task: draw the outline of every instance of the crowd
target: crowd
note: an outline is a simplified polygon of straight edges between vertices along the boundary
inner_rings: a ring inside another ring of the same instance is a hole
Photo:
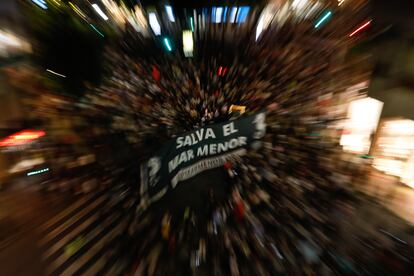
[[[267,149],[262,152],[252,150],[248,156],[227,162],[222,169],[227,171],[232,190],[227,201],[221,202],[215,200],[214,191],[209,194],[205,211],[201,212],[187,208],[180,213],[170,211],[157,215],[152,212],[142,216],[129,230],[135,245],[133,275],[158,275],[176,273],[188,275],[319,275],[392,275],[397,272],[406,275],[412,268],[413,262],[409,246],[396,242],[393,246],[385,245],[381,240],[351,236],[354,241],[350,242],[346,235],[363,235],[352,230],[352,217],[361,200],[350,188],[346,177],[336,179],[328,176],[340,173],[319,166],[326,161],[315,161],[316,165],[312,168],[305,166],[305,159],[298,158],[292,166],[296,170],[287,172],[280,168],[280,164],[287,162],[290,154],[295,154],[295,150],[287,148],[277,152]]]
[[[360,79],[342,73],[348,69],[336,60],[338,46],[304,45],[300,38],[291,37],[267,48],[261,45],[236,52],[223,48],[220,56],[210,53],[190,59],[166,53],[160,58],[142,55],[132,55],[130,51],[138,51],[129,39],[123,39],[121,44],[106,51],[108,73],[98,88],[91,87],[81,100],[65,99],[52,107],[63,106],[62,113],[76,116],[71,120],[80,140],[76,147],[80,151],[75,158],[73,147],[56,144],[53,156],[56,176],[49,184],[60,183],[60,190],[71,190],[78,193],[104,189],[116,182],[132,182],[137,179],[138,163],[144,160],[165,141],[181,133],[214,123],[228,121],[233,115],[229,111],[231,105],[245,106],[247,115],[266,109],[267,134],[260,143],[249,149],[247,156],[228,161],[222,169],[227,172],[231,190],[226,201],[216,201],[214,189],[207,195],[205,212],[200,212],[189,207],[176,213],[166,209],[160,212],[150,208],[143,213],[137,213],[134,221],[130,223],[123,245],[118,253],[123,252],[123,266],[132,266],[131,275],[278,275],[326,275],[341,274],[348,275],[409,274],[413,269],[412,248],[398,244],[386,247],[376,240],[363,240],[358,247],[348,242],[352,233],[350,221],[362,199],[355,186],[355,170],[340,158],[337,133],[329,125],[344,114],[333,113],[338,95]],[[129,193],[136,193],[138,183],[133,183]]]
[[[133,274],[138,275],[159,275],[175,273],[189,275],[391,275],[398,273],[407,276],[413,267],[412,248],[400,241],[387,242],[380,238],[358,232],[352,223],[358,209],[367,199],[360,195],[352,184],[351,171],[349,167],[341,165],[335,152],[328,153],[320,140],[310,136],[306,137],[294,130],[289,137],[279,133],[276,143],[266,143],[258,150],[251,149],[247,156],[230,160],[220,169],[226,171],[227,180],[232,185],[228,200],[218,202],[212,189],[206,197],[204,211],[187,208],[178,212],[168,209],[156,216],[152,210],[142,215],[128,231],[135,244]]]
[[[144,214],[138,214],[128,231],[129,242],[126,250],[132,252],[133,274],[138,275],[160,275],[169,273],[185,275],[271,275],[282,274],[331,275],[335,274],[354,275],[358,274],[369,275],[395,272],[407,274],[414,264],[407,245],[401,252],[401,244],[386,245],[380,240],[366,238],[356,235],[350,220],[363,200],[355,184],[358,177],[355,168],[341,158],[337,133],[328,126],[344,114],[330,113],[335,106],[335,93],[345,87],[342,81],[328,82],[332,75],[341,74],[343,67],[330,64],[320,57],[293,45],[284,49],[274,49],[280,54],[260,52],[262,63],[241,61],[236,57],[230,66],[213,57],[207,60],[186,60],[168,57],[163,61],[135,59],[111,52],[113,60],[123,60],[124,64],[100,91],[91,95],[91,101],[99,101],[108,96],[101,104],[114,108],[113,128],[131,134],[127,139],[145,153],[159,146],[151,137],[164,141],[178,134],[212,123],[225,121],[230,118],[229,107],[233,104],[245,106],[248,114],[263,109],[267,110],[267,133],[260,145],[249,150],[248,156],[229,161],[222,169],[227,171],[232,190],[227,201],[216,201],[213,189],[206,197],[206,212],[200,212],[189,207],[179,213],[167,210],[161,214],[151,208]],[[299,57],[308,60],[305,67],[293,61]],[[246,60],[255,58],[253,53]]]

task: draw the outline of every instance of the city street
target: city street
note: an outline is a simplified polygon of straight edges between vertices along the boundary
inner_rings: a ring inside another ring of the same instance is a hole
[[[83,199],[80,197],[67,196],[59,193],[47,194],[26,190],[0,191],[0,275],[38,275],[43,274],[45,268],[44,263],[41,258],[41,251],[38,246],[38,242],[41,237],[39,230],[41,225],[50,221],[53,217],[66,208]]]

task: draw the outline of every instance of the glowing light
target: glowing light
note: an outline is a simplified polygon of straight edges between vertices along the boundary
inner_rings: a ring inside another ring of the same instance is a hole
[[[183,40],[183,51],[185,56],[188,57],[192,57],[193,55],[194,45],[192,31],[186,30],[184,31],[183,32],[182,38]]]
[[[149,14],[149,21],[151,28],[156,36],[161,34],[161,27],[157,19],[157,17],[155,13],[151,12]]]
[[[168,5],[165,6],[165,7],[168,17],[171,22],[175,22],[175,19],[173,13],[172,7]]]
[[[72,9],[81,17],[86,20],[86,16],[77,6],[70,2],[68,2]]]
[[[49,69],[46,69],[46,71],[61,77],[66,78],[66,76],[62,74],[60,74],[56,72]]]
[[[331,17],[332,13],[331,11],[328,11],[316,24],[314,27],[315,28],[317,28],[324,22],[329,18]]]
[[[43,173],[49,171],[49,168],[45,168],[45,169],[38,170],[27,173],[27,176],[35,175]]]
[[[232,23],[235,23],[236,19],[237,11],[238,13],[238,8],[236,7],[232,7],[230,14],[230,19],[228,20]]]
[[[225,7],[223,13],[223,20],[222,18],[223,23],[226,22],[227,17],[228,7]]]
[[[197,14],[195,8],[193,11],[193,17],[190,17],[190,27],[193,33],[196,25],[196,24],[198,25],[200,21],[197,22],[197,18],[200,18],[196,16],[198,15]]]
[[[194,18],[190,17],[190,26],[193,33],[194,31],[194,26],[193,19]]]
[[[361,26],[359,27],[348,36],[351,37],[365,28],[373,21],[371,20],[369,20],[369,21],[365,23]]]
[[[223,12],[223,8],[221,7],[213,7],[212,10],[212,16],[213,22],[217,23],[221,23],[222,19]]]
[[[264,21],[264,17],[262,16],[261,16],[258,23],[256,30],[256,36],[255,40],[257,41],[259,37],[263,30]]]
[[[45,1],[43,0],[32,0],[33,4],[34,2],[35,4],[43,9],[47,9],[47,6]]]
[[[97,32],[97,33],[103,37],[105,36],[92,24],[89,25]]]
[[[237,23],[242,23],[246,21],[250,8],[251,7],[245,6],[241,7],[239,7],[239,10],[237,16]]]
[[[164,38],[164,43],[168,50],[169,51],[171,52],[172,50],[172,48],[168,39],[169,38]]]
[[[308,1],[306,0],[294,0],[292,3],[292,8],[296,9],[301,10],[304,8],[305,8],[308,3]]]
[[[109,19],[106,14],[105,14],[97,4],[92,4],[92,6],[95,10],[105,21]]]
[[[349,105],[347,117],[349,118],[345,123],[345,128],[346,132],[341,136],[340,145],[343,146],[344,150],[362,154],[368,154],[371,144],[371,135],[377,128],[378,122],[382,111],[383,103],[375,99],[368,97],[352,101]]]
[[[396,120],[388,120],[384,122],[382,127],[379,132],[378,143],[379,144],[374,155],[375,157],[373,166],[379,170],[384,172],[387,174],[400,177],[401,182],[413,188],[414,180],[414,121],[407,119],[398,119]]]
[[[344,2],[346,0],[338,0],[338,6],[341,6]]]
[[[7,47],[18,47],[22,46],[21,40],[16,36],[14,34],[10,33],[0,30],[0,48]]]
[[[18,132],[7,137],[1,140],[0,141],[0,147],[5,147],[21,145],[25,144],[46,135],[47,134],[43,131],[37,130],[25,130]]]
[[[256,29],[256,41],[258,40],[262,32],[267,29],[273,20],[275,16],[276,13],[277,15],[278,8],[273,4],[268,4],[263,10],[260,16]]]
[[[239,114],[241,114],[245,113],[246,107],[247,106],[231,105],[229,109],[229,113],[235,112],[237,111],[241,113]]]
[[[54,3],[58,6],[60,6],[61,2],[60,4],[59,0],[53,0]]]
[[[221,65],[218,70],[218,75],[221,76],[223,68],[222,67]]]

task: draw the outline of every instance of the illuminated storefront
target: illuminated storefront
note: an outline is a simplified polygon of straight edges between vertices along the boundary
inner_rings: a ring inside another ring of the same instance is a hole
[[[414,188],[414,121],[406,119],[389,119],[383,121],[379,129],[378,136],[373,153],[375,157],[373,165],[375,168],[387,174],[399,177],[401,182],[409,186]]]
[[[372,134],[376,131],[383,105],[383,103],[372,98],[367,97],[359,99],[350,102],[348,107],[347,118],[343,130],[343,134],[341,135],[340,144],[345,151],[360,154],[368,154],[370,150]]]

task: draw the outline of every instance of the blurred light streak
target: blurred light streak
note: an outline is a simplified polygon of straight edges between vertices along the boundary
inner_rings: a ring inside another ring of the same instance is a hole
[[[122,26],[126,23],[127,17],[132,17],[133,14],[123,6],[119,7],[117,4],[110,0],[101,0],[102,4],[104,5],[106,10],[110,15],[112,19],[117,25]],[[140,10],[139,8],[135,7],[135,11]]]
[[[17,47],[21,45],[20,40],[19,38],[12,34],[4,31],[0,30],[0,47],[9,46]]]
[[[157,17],[155,13],[154,12],[150,12],[149,15],[149,21],[151,28],[156,36],[161,34],[161,27],[157,19]]]
[[[369,20],[369,21],[365,23],[361,26],[359,27],[348,36],[351,37],[365,28],[373,21],[371,20]]]
[[[172,49],[170,43],[168,39],[169,38],[164,38],[164,40],[163,40],[166,47],[167,47],[168,51],[170,51],[171,53]]]
[[[203,29],[207,28],[206,27],[207,19],[207,9],[204,9],[203,7],[202,17],[202,21]]]
[[[136,31],[145,34],[147,33],[147,29],[148,23],[147,25],[147,20],[142,11],[137,5],[134,10],[134,12],[129,12],[129,10],[125,9],[124,8],[124,12],[128,15],[126,15],[127,20],[133,27]]]
[[[318,10],[321,5],[319,2],[317,2],[311,6],[307,11],[307,12],[304,13],[303,17],[306,18],[312,17],[314,13]]]
[[[403,240],[402,240],[389,232],[384,230],[385,229],[380,229],[380,233],[381,232],[400,242],[406,244],[407,244],[407,242]]]
[[[41,158],[26,159],[21,161],[17,163],[12,167],[8,170],[8,172],[14,174],[14,173],[18,173],[29,169],[34,167],[35,166],[40,165],[44,163],[44,158],[39,157]]]
[[[192,57],[193,55],[194,45],[192,31],[188,30],[184,30],[183,33],[182,38],[183,36],[183,51],[185,56],[188,57]]]
[[[168,17],[171,22],[175,22],[175,19],[173,13],[172,7],[170,5],[166,5],[165,7]]]
[[[106,14],[105,14],[97,4],[92,4],[92,6],[95,10],[105,21],[109,19]]]
[[[86,20],[86,16],[77,6],[70,2],[68,2],[72,9],[80,16],[84,19]]]
[[[5,30],[0,30],[0,56],[4,56],[3,55],[7,56],[11,53],[10,52],[14,53],[21,52],[29,52],[31,51],[31,47],[29,43],[23,40],[14,34],[9,32]]]
[[[309,0],[294,0],[292,3],[292,8],[297,9],[303,9],[306,5],[308,1]]]
[[[217,23],[221,23],[222,19],[223,12],[223,8],[221,7],[213,7],[213,14],[212,16],[213,22]]]
[[[333,12],[329,11],[315,24],[314,28],[317,28],[324,22],[333,14],[331,13]]]
[[[232,7],[230,14],[230,18],[229,19],[230,23],[235,23],[238,10],[238,8],[236,7]]]
[[[198,25],[197,18],[198,20],[197,14],[195,8],[193,11],[193,15],[194,16],[190,17],[190,27],[193,32],[194,32],[195,27]]]
[[[104,37],[103,33],[102,33],[92,24],[90,24],[90,25],[97,33],[103,37]]]
[[[203,26],[202,15],[199,14],[197,18],[197,22],[196,20],[197,23],[196,23],[198,27],[197,28],[201,29]]]
[[[344,2],[346,0],[338,0],[338,6],[341,6]]]
[[[1,140],[0,141],[0,147],[16,146],[19,145],[25,144],[46,135],[47,134],[43,131],[39,130],[24,130],[11,135]]]
[[[224,24],[227,20],[227,17],[228,7],[225,7],[223,11],[223,17],[222,21]]]
[[[274,19],[275,18],[275,14],[277,14],[278,8],[276,5],[272,4],[268,4],[263,10],[260,16],[256,29],[256,42],[260,36],[261,33],[268,28],[271,23]]]
[[[45,168],[45,169],[38,170],[27,173],[27,176],[35,175],[43,173],[49,171],[49,168]]]
[[[223,69],[221,65],[218,70],[218,74],[220,77],[222,73],[222,69]]]
[[[259,37],[263,30],[264,21],[264,17],[262,15],[259,19],[259,21],[257,25],[256,32],[256,36],[255,40],[257,41]]]
[[[60,4],[61,4],[59,0],[51,0],[58,6],[60,6]]]
[[[401,177],[401,181],[412,188],[414,188],[414,152],[413,150],[411,157],[410,156],[407,162],[406,161],[405,171],[402,175]]]
[[[43,9],[47,9],[47,6],[45,1],[43,0],[31,0],[32,2]]]
[[[251,7],[245,6],[241,6],[243,7],[239,7],[239,11],[237,15],[237,23],[242,23],[246,21],[250,8]]]
[[[66,78],[66,76],[62,74],[60,74],[52,70],[48,69],[46,69],[46,71],[61,77]]]
[[[194,18],[190,17],[190,23],[191,31],[194,32],[194,26],[193,19]]]

